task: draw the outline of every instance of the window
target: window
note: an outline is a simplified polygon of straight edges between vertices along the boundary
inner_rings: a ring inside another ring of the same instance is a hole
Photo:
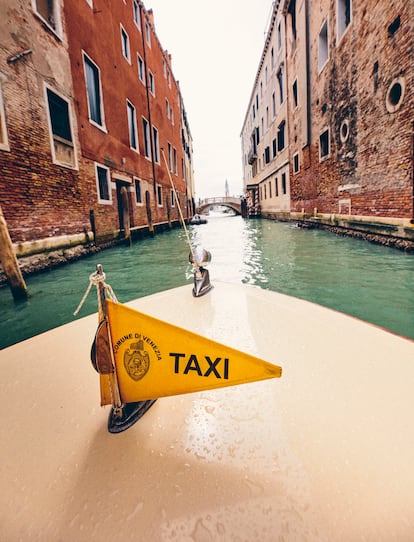
[[[148,23],[146,23],[145,26],[145,33],[146,41],[149,47],[151,47],[151,40],[150,27]]]
[[[320,72],[327,62],[329,56],[328,41],[328,22],[326,19],[319,33],[319,53],[318,62],[319,70]]]
[[[172,148],[171,143],[168,142],[168,163],[169,171],[172,171]]]
[[[398,111],[402,104],[405,92],[405,80],[403,77],[399,77],[391,82],[388,88],[386,98],[386,107],[388,112],[391,113]]]
[[[3,150],[10,150],[10,148],[8,142],[8,137],[5,118],[5,114],[4,105],[1,87],[1,83],[0,85],[0,149]]]
[[[101,90],[100,72],[98,68],[91,60],[91,59],[84,54],[84,65],[86,84],[87,96],[88,102],[89,120],[93,123],[101,127],[104,127],[103,112]]]
[[[348,140],[350,132],[350,126],[349,121],[348,119],[344,119],[341,124],[340,129],[340,139],[342,143],[344,143]]]
[[[152,95],[155,96],[155,82],[153,73],[150,70],[148,75],[149,77],[149,89]]]
[[[140,80],[145,86],[145,77],[144,66],[144,62],[141,56],[138,53],[137,57],[138,73],[138,75]]]
[[[293,155],[293,171],[294,173],[298,173],[300,170],[300,160],[298,152]]]
[[[276,96],[274,91],[272,94],[272,117],[275,118],[276,114]]]
[[[171,189],[171,207],[175,207],[175,194],[173,189]]]
[[[178,176],[178,172],[177,155],[177,151],[174,147],[173,150],[173,170],[176,176],[177,174]]]
[[[144,153],[146,158],[150,159],[151,157],[151,148],[150,135],[149,124],[147,120],[143,117],[142,120],[143,126],[144,146]]]
[[[286,194],[287,192],[286,177],[286,173],[282,173],[281,178],[282,186],[282,190],[283,194]]]
[[[284,149],[285,145],[285,126],[286,124],[284,120],[279,126],[278,128],[277,137],[277,149],[279,152]]]
[[[280,104],[282,104],[284,100],[283,85],[283,73],[282,68],[280,68],[277,74],[278,86],[279,90],[279,94],[280,100],[279,99]]]
[[[272,185],[270,180],[268,184],[269,186],[269,198],[272,198]]]
[[[279,194],[278,183],[278,179],[276,176],[275,181],[275,195],[277,198]]]
[[[340,38],[344,33],[348,27],[351,21],[351,0],[337,0],[337,9],[338,31],[338,37]]]
[[[296,14],[296,0],[291,0],[291,1],[288,8],[288,12],[290,16],[292,34],[293,48],[297,47],[296,46],[297,31]]]
[[[109,169],[106,167],[95,163],[98,198],[98,203],[111,203],[112,201],[110,186]]]
[[[139,179],[135,179],[135,196],[136,204],[141,205],[142,205],[142,199],[141,182]]]
[[[61,35],[60,3],[59,0],[32,0],[33,8],[35,12],[46,24],[49,28],[53,30],[56,34]]]
[[[130,147],[133,149],[138,151],[137,123],[136,122],[136,111],[134,106],[127,100],[127,107],[128,125],[129,133]]]
[[[265,149],[265,164],[268,164],[270,161],[270,148],[268,145]]]
[[[272,142],[272,157],[275,158],[277,153],[277,140],[275,137]]]
[[[67,100],[58,95],[49,88],[46,88],[46,92],[48,109],[48,115],[52,141],[52,151],[53,161],[58,164],[70,167],[76,167],[76,159],[74,149],[69,111],[69,104]]]
[[[329,129],[327,129],[321,133],[319,139],[319,153],[320,161],[329,156],[330,152],[329,135]]]
[[[274,67],[274,49],[272,46],[271,51],[271,68],[273,71]]]
[[[293,83],[292,87],[293,97],[293,105],[295,109],[298,105],[298,93],[297,78]]]
[[[157,128],[153,127],[153,136],[154,158],[155,162],[159,164],[160,162],[159,142],[159,137]]]
[[[127,33],[121,24],[121,41],[122,51],[123,55],[128,62],[131,63],[130,56],[130,50],[129,37]]]
[[[170,118],[170,108],[168,99],[165,100],[166,108],[166,114],[167,118]]]
[[[135,23],[139,30],[141,30],[141,23],[140,12],[140,8],[138,0],[133,0],[133,19]]]
[[[277,32],[277,36],[278,50],[280,51],[282,47],[282,34],[281,23],[279,23],[278,26]]]
[[[163,205],[162,192],[162,187],[159,185],[157,185],[157,202],[158,206],[162,206]]]

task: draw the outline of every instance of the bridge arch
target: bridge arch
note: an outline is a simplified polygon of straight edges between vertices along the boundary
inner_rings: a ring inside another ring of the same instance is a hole
[[[227,207],[235,211],[236,214],[242,214],[241,203],[241,198],[231,197],[215,197],[211,198],[206,198],[200,201],[197,207],[197,212],[201,213],[207,209],[207,208],[215,205]]]

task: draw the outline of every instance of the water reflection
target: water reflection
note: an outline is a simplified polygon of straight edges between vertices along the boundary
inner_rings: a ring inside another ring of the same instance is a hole
[[[249,284],[299,297],[348,313],[396,332],[414,338],[414,256],[392,249],[315,230],[300,230],[290,223],[281,223],[264,220],[244,220],[240,217],[209,217],[208,224],[190,227],[189,234],[194,245],[201,245],[212,253],[212,260],[209,266],[211,281],[216,280]],[[3,314],[0,323],[0,348],[74,319],[73,314],[88,284],[88,277],[95,269],[97,263],[102,263],[110,284],[121,302],[192,282],[191,266],[188,261],[189,250],[183,229],[176,229],[133,243],[130,247],[118,246],[57,269],[26,278],[30,296],[27,301],[14,302],[8,288],[0,288],[0,306]],[[78,317],[96,312],[96,296],[91,293]]]

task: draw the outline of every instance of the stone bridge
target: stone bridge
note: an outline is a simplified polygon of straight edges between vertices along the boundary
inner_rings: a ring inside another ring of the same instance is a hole
[[[236,212],[236,214],[242,214],[241,198],[226,196],[221,197],[217,197],[205,198],[204,200],[200,200],[197,208],[197,212],[202,213],[206,209],[211,206],[224,206],[230,208]]]

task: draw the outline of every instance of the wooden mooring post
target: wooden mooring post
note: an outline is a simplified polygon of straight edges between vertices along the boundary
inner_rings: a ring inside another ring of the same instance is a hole
[[[27,287],[18,264],[17,258],[13,248],[12,243],[5,219],[0,205],[0,261],[9,283],[14,300],[27,298],[28,294]]]

